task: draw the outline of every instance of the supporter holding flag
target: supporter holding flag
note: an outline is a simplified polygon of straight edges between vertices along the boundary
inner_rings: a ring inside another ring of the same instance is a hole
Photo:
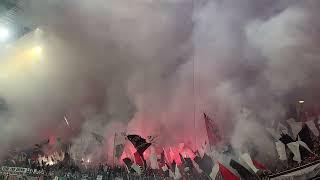
[[[128,140],[131,142],[137,151],[134,154],[135,159],[136,163],[144,167],[145,170],[146,168],[146,162],[143,155],[144,151],[152,144],[150,143],[148,143],[145,139],[138,135],[127,135]]]
[[[145,139],[138,135],[127,135],[128,140],[133,144],[138,153],[142,156],[143,156],[143,153],[151,144],[152,143],[148,143]]]

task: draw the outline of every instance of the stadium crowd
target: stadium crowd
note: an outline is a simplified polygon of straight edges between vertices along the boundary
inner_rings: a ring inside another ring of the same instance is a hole
[[[60,152],[56,152],[49,156],[42,152],[43,146],[47,146],[48,142],[37,144],[30,154],[23,152],[16,152],[17,155],[7,157],[6,160],[1,162],[1,179],[57,179],[69,179],[73,180],[86,179],[95,179],[99,180],[112,179],[197,179],[233,180],[244,179],[248,180],[269,179],[289,173],[293,176],[310,173],[310,168],[314,172],[320,170],[320,142],[319,133],[315,134],[318,128],[313,128],[312,124],[317,119],[310,123],[294,121],[290,121],[285,125],[279,124],[276,128],[266,129],[272,139],[274,139],[276,152],[278,153],[278,160],[272,165],[265,165],[255,159],[254,153],[247,152],[243,153],[235,149],[229,144],[224,144],[222,148],[213,150],[203,147],[195,151],[191,150],[192,155],[182,154],[182,151],[178,152],[179,162],[173,158],[169,158],[164,149],[160,154],[156,154],[148,156],[148,163],[144,156],[144,152],[153,144],[154,138],[150,136],[146,139],[138,135],[131,135],[123,134],[119,137],[124,138],[115,144],[115,155],[118,160],[122,162],[110,165],[102,162],[98,163],[86,163],[83,159],[79,162],[74,160],[68,152],[68,146],[61,148]],[[209,143],[207,146],[211,147],[222,140],[216,124],[204,113]],[[135,148],[136,152],[130,157],[120,157],[124,152],[123,140],[130,141]],[[104,139],[97,134],[93,133],[94,138],[100,143]],[[173,154],[171,147],[169,154]]]

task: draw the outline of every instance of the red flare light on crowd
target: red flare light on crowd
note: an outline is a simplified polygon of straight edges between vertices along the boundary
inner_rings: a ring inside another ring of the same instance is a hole
[[[156,146],[155,147],[156,153],[159,157],[157,158],[160,159],[160,155],[164,150],[165,160],[166,162],[170,164],[174,161],[179,165],[182,163],[180,156],[180,154],[185,158],[189,158],[194,159],[196,155],[194,153],[190,148],[183,143],[181,143],[175,146],[168,146],[163,148]],[[126,144],[125,149],[120,158],[119,163],[119,164],[123,164],[122,160],[126,158],[130,158],[130,159],[134,160],[134,154],[136,151],[136,149],[130,144]],[[151,150],[149,149],[143,153],[145,159],[147,160],[150,158]]]

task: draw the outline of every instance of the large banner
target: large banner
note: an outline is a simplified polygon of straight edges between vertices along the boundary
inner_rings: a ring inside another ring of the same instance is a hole
[[[45,171],[41,170],[26,168],[16,167],[12,167],[2,166],[1,168],[1,172],[2,174],[19,175],[27,175],[25,174],[32,175],[43,175]]]

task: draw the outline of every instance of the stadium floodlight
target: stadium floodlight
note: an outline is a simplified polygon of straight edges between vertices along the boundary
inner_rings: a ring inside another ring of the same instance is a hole
[[[10,36],[10,33],[8,28],[1,26],[0,27],[0,41],[2,41],[3,42],[8,40]]]
[[[40,55],[42,54],[42,47],[40,46],[36,46],[32,49],[35,54]]]

